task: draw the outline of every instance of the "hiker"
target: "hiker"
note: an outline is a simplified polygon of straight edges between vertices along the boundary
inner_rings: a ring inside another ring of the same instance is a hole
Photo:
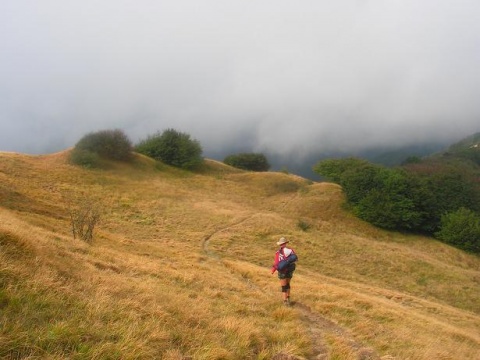
[[[283,295],[283,301],[286,306],[290,306],[290,282],[292,277],[295,270],[295,262],[290,262],[285,268],[281,269],[278,267],[282,265],[281,262],[287,259],[297,259],[296,252],[292,249],[287,247],[288,241],[285,237],[281,237],[277,243],[280,248],[275,254],[275,261],[271,269],[272,276],[278,270],[278,278],[280,279],[281,291]]]

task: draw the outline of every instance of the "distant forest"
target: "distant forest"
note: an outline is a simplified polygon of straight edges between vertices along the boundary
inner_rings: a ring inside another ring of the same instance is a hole
[[[375,225],[386,229],[419,233],[431,235],[445,242],[470,252],[480,253],[480,132],[450,146],[446,151],[425,157],[409,156],[397,167],[385,167],[360,158],[327,159],[319,162],[314,166],[314,171],[331,181],[341,185],[346,196],[348,206],[358,217]]]

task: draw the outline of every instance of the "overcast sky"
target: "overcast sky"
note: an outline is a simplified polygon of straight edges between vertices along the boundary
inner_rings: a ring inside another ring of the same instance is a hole
[[[134,143],[150,134],[170,128],[185,132],[200,142],[206,154],[235,146],[258,152],[305,155],[338,150],[355,151],[371,146],[406,144],[436,140],[457,140],[480,130],[480,0],[346,0],[330,1],[242,0],[169,0],[0,0],[0,150],[30,153],[50,153],[72,146],[86,133],[103,129],[123,129]]]

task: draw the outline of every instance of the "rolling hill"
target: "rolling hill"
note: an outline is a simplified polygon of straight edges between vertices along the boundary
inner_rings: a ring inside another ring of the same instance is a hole
[[[193,173],[172,168],[137,154],[131,163],[109,163],[105,169],[91,170],[69,165],[67,152],[38,156],[0,152],[0,358],[5,359],[291,359],[477,359],[480,352],[480,258],[426,237],[383,231],[357,219],[342,208],[343,196],[340,186],[328,183],[318,183],[293,175],[274,172],[254,173],[237,170],[215,161],[206,160],[203,170]],[[277,239],[286,235],[300,258],[292,283],[292,308],[282,306],[279,282],[270,272]],[[86,203],[95,205],[102,214],[91,243],[73,238],[70,217],[73,210]]]

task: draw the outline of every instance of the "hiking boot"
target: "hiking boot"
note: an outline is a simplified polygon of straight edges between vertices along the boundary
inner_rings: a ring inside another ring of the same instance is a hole
[[[290,300],[288,297],[285,301],[284,299],[284,305],[288,307],[290,306]]]

